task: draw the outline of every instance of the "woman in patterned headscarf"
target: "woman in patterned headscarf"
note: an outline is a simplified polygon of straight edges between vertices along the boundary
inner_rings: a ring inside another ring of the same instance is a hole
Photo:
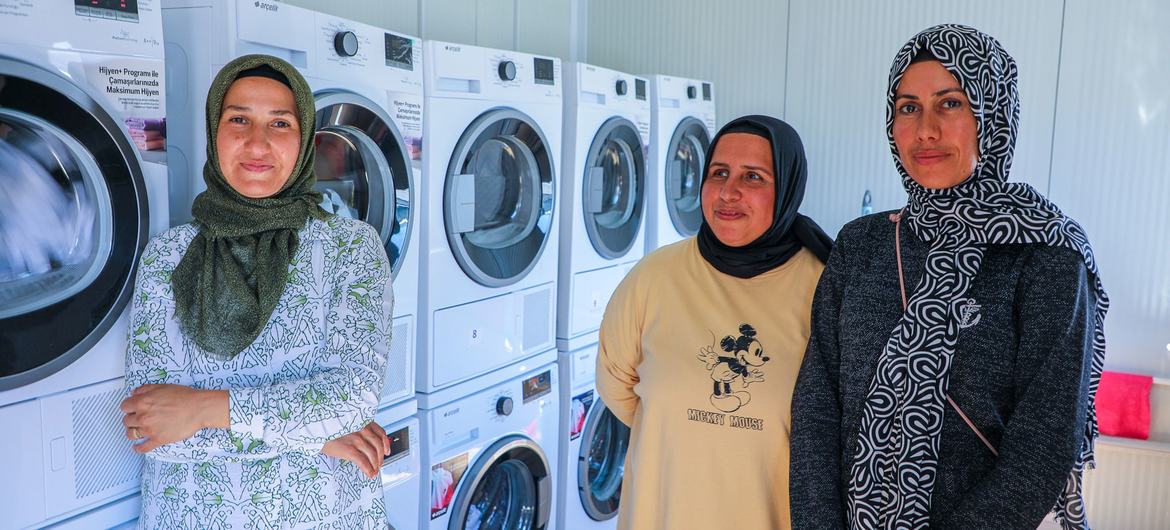
[[[1092,402],[1104,355],[1103,321],[1108,304],[1086,235],[1080,226],[1028,185],[1007,182],[1019,120],[1016,63],[994,38],[968,27],[942,24],[917,34],[898,52],[891,71],[887,107],[887,131],[894,160],[910,198],[903,210],[866,216],[844,226],[815,296],[811,338],[794,393],[792,448],[792,509],[795,528],[1035,528],[1053,509],[1066,528],[1087,528],[1080,492],[1082,471],[1091,460],[1096,425]]]
[[[308,84],[290,64],[273,57],[250,54],[226,64],[213,81],[207,99],[208,159],[203,171],[207,189],[193,202],[194,223],[176,227],[151,240],[142,256],[132,306],[125,381],[131,395],[121,405],[127,437],[139,441],[134,450],[146,455],[143,472],[141,528],[386,528],[379,467],[389,445],[384,432],[371,420],[379,400],[390,339],[392,303],[390,266],[379,237],[369,225],[323,212],[313,188],[315,104]]]

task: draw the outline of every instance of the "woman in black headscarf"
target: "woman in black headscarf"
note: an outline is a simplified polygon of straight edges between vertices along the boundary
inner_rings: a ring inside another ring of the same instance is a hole
[[[139,528],[386,528],[386,519],[378,470],[389,447],[384,432],[371,420],[379,400],[390,340],[392,301],[390,266],[378,235],[368,224],[322,212],[313,186],[315,105],[309,86],[293,66],[272,56],[248,55],[227,63],[212,82],[207,101],[208,148],[204,176],[207,188],[193,203],[194,223],[175,227],[151,240],[142,256],[131,311],[130,342],[126,356],[126,385],[131,394],[121,405],[127,437],[138,442],[134,450],[145,455]]]
[[[1103,321],[1108,304],[1086,235],[1079,225],[1028,185],[1007,182],[1019,120],[1016,64],[994,38],[966,26],[940,25],[917,34],[897,54],[890,74],[886,133],[909,200],[903,210],[866,216],[844,226],[818,288],[813,308],[813,331],[794,395],[792,485],[793,522],[796,528],[994,528],[1035,529],[1051,509],[1067,528],[1087,528],[1081,498],[1081,471],[1091,460],[1096,427],[1092,402],[1104,355]]]
[[[782,121],[764,116],[747,116],[731,121],[715,137],[708,152],[701,193],[704,222],[697,236],[660,249],[644,258],[620,284],[608,306],[601,326],[596,379],[599,394],[608,408],[631,429],[618,528],[788,528],[788,440],[790,400],[795,376],[808,339],[811,297],[833,243],[815,223],[798,213],[805,187],[806,169],[803,147],[797,133]]]

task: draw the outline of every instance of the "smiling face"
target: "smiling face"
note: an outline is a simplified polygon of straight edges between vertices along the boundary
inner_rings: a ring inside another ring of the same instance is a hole
[[[720,137],[713,152],[711,162],[703,182],[701,200],[704,218],[718,240],[729,247],[741,247],[758,239],[772,225],[776,198],[772,150],[769,140],[753,134],[743,133],[729,133]]]
[[[216,138],[220,169],[229,185],[243,196],[251,198],[269,197],[279,192],[288,180],[295,166],[299,154],[301,133],[293,93],[288,87],[277,81],[262,77],[245,77],[234,81],[225,95]]]
[[[764,352],[762,344],[757,340],[753,339],[745,349],[739,351],[738,356],[742,364],[755,367],[761,366],[771,359]]]
[[[929,60],[911,64],[904,73],[895,93],[895,109],[892,132],[901,162],[906,171],[915,182],[927,189],[942,189],[952,187],[966,180],[973,172],[979,158],[977,123],[966,95],[958,81],[939,61]]]

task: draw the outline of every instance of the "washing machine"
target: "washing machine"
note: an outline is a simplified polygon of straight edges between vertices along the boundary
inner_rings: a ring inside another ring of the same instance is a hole
[[[386,406],[414,395],[414,358],[418,281],[418,184],[421,180],[422,121],[422,45],[420,39],[282,3],[241,0],[163,0],[163,17],[166,33],[169,85],[180,89],[167,94],[174,121],[171,153],[172,183],[183,188],[172,195],[172,220],[177,223],[189,221],[192,199],[205,188],[201,171],[206,158],[205,99],[213,76],[229,61],[244,54],[261,53],[280,57],[297,67],[313,89],[316,102],[317,188],[323,195],[322,207],[330,212],[367,221],[379,232],[392,265],[395,302],[391,345],[381,403]]]
[[[558,359],[561,381],[560,461],[558,465],[558,528],[569,530],[598,530],[615,528],[620,500],[624,468],[629,439],[630,429],[607,409],[596,391],[595,378],[596,357],[598,350],[597,335],[593,334],[572,350],[559,352]]]
[[[700,205],[702,174],[707,149],[714,135],[716,123],[713,88],[711,82],[658,75],[650,78],[651,90],[651,115],[650,171],[652,196],[649,205],[646,245],[648,251],[696,235],[702,222],[702,211]]]
[[[419,365],[417,389],[425,393],[435,392],[522,359],[554,348],[558,229],[556,192],[562,136],[562,77],[559,59],[438,41],[425,42],[425,104],[423,161],[425,169],[422,190],[425,220],[421,229],[425,247],[421,257]]]
[[[54,524],[137,489],[142,460],[127,449],[117,406],[122,398],[127,315],[137,261],[150,236],[168,228],[167,196],[165,79],[162,26],[157,0],[130,2],[5,2],[0,8],[0,190],[0,382],[0,467],[5,471],[0,486],[0,526],[22,528]]]
[[[563,350],[565,341],[594,332],[598,329],[608,300],[630,267],[643,256],[647,176],[646,162],[651,124],[648,80],[586,63],[565,63],[565,107],[560,210],[560,266],[558,279],[557,346]]]
[[[418,511],[422,479],[420,471],[422,448],[420,444],[419,421],[416,416],[417,404],[415,400],[411,399],[392,406],[384,408],[375,415],[375,419],[384,429],[390,441],[391,452],[384,460],[381,471],[386,511],[390,528],[394,530],[413,530],[418,528]]]
[[[423,447],[421,468],[426,475],[420,490],[420,528],[432,530],[458,530],[483,528],[543,530],[557,528],[555,511],[557,480],[555,467],[558,461],[559,378],[555,352],[551,350],[432,394],[419,394],[419,404]]]

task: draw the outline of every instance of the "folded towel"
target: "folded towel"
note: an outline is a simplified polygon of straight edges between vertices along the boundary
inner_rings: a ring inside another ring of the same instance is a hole
[[[1100,434],[1146,440],[1150,437],[1150,394],[1153,381],[1152,376],[1104,371],[1101,377],[1095,401]]]

